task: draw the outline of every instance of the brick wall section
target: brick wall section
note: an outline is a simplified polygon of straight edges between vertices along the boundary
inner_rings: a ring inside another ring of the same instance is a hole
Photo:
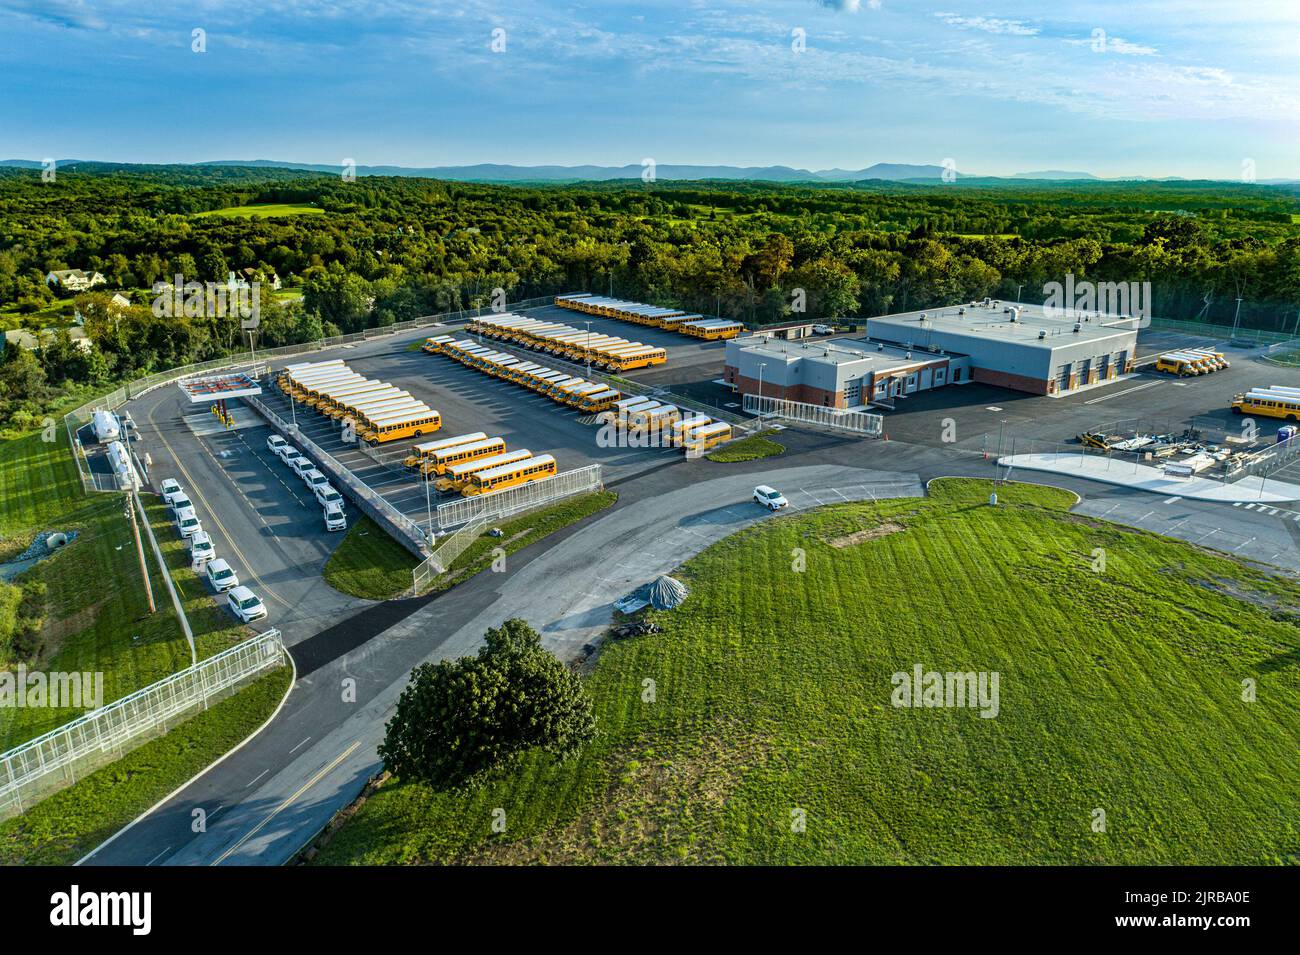
[[[978,367],[972,367],[971,372],[972,380],[1014,390],[1041,395],[1049,394],[1049,383],[1044,380],[985,369]]]
[[[765,379],[762,383],[762,395],[766,397],[778,398],[826,407],[845,408],[847,404],[843,392],[833,392],[802,384],[786,387]],[[741,394],[759,394],[759,383],[757,379],[740,376],[734,367],[727,367],[724,377],[728,382],[737,385]]]

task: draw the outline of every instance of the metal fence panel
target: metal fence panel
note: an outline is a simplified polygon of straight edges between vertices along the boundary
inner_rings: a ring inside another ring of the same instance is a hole
[[[552,503],[568,497],[601,489],[603,485],[601,464],[594,464],[583,468],[561,473],[549,478],[490,494],[464,498],[439,505],[436,512],[436,520],[440,528],[454,528],[481,517],[486,521],[503,518]]]
[[[272,629],[48,732],[0,755],[0,820],[22,812],[50,794],[69,785],[161,733],[195,709],[211,704],[262,672],[284,665],[287,655],[278,630]]]
[[[417,596],[426,590],[437,577],[445,573],[451,565],[482,533],[488,522],[487,517],[481,515],[472,519],[463,526],[445,538],[435,551],[423,562],[413,569],[413,582],[412,595]]]
[[[863,412],[849,411],[771,397],[745,394],[743,398],[744,411],[764,417],[777,417],[790,421],[849,431],[871,437],[879,437],[883,432],[883,419],[880,415]]]

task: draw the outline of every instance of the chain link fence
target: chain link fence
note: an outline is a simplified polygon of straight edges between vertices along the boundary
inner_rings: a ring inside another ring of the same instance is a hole
[[[413,569],[413,579],[412,596],[418,596],[426,590],[437,577],[447,572],[451,565],[482,533],[488,522],[487,516],[477,516],[445,538],[433,553],[423,562]]]
[[[743,397],[744,410],[761,418],[774,417],[788,421],[853,432],[870,437],[880,437],[883,432],[883,416],[865,412],[847,411],[783,399],[746,393]]]
[[[499,519],[544,506],[566,498],[599,490],[603,487],[602,465],[594,464],[586,467],[564,472],[543,480],[489,494],[463,498],[442,504],[437,507],[435,519],[439,528],[447,529],[459,527],[480,517],[485,521]]]
[[[152,738],[161,735],[196,711],[224,698],[259,674],[286,664],[287,652],[274,628],[44,734],[0,755],[0,820],[16,815],[58,790],[67,787],[102,766],[117,759]]]

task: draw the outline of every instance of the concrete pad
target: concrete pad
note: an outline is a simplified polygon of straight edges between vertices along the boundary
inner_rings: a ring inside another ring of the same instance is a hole
[[[1264,502],[1286,502],[1300,500],[1300,486],[1252,476],[1230,484],[1207,478],[1180,479],[1168,477],[1158,468],[1075,453],[1046,453],[1005,456],[997,460],[1001,466],[1068,475],[1168,496],[1223,503]]]

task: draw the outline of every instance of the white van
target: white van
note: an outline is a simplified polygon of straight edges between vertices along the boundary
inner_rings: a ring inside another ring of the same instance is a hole
[[[266,608],[257,596],[247,587],[242,585],[235,587],[228,592],[228,605],[232,612],[244,623],[250,623],[254,620],[264,618],[267,614]]]
[[[315,485],[312,489],[319,503],[323,506],[336,505],[342,508],[344,505],[344,498],[332,485],[326,483]]]
[[[173,498],[178,495],[185,496],[182,487],[178,481],[171,478],[163,480],[160,487],[160,493],[164,502],[170,505]]]
[[[328,486],[329,482],[327,477],[317,469],[313,467],[305,472],[302,476],[308,487],[314,491],[317,486]]]
[[[314,466],[308,458],[302,456],[298,456],[287,460],[287,463],[297,476],[304,479],[307,472],[314,470]]]
[[[175,524],[182,538],[189,539],[195,534],[202,531],[202,526],[193,508],[186,508],[177,511],[175,517]]]
[[[341,506],[337,504],[329,504],[324,506],[323,511],[323,517],[327,531],[341,531],[347,529],[347,521],[343,510]]]
[[[266,443],[267,449],[279,458],[288,444],[283,437],[277,434],[272,434],[267,439]]]
[[[206,532],[199,531],[190,536],[190,554],[192,562],[204,562],[212,560],[215,556],[215,551],[210,538]]]
[[[224,559],[215,559],[208,563],[205,572],[209,582],[218,593],[226,591],[239,586],[239,581],[235,572]]]

